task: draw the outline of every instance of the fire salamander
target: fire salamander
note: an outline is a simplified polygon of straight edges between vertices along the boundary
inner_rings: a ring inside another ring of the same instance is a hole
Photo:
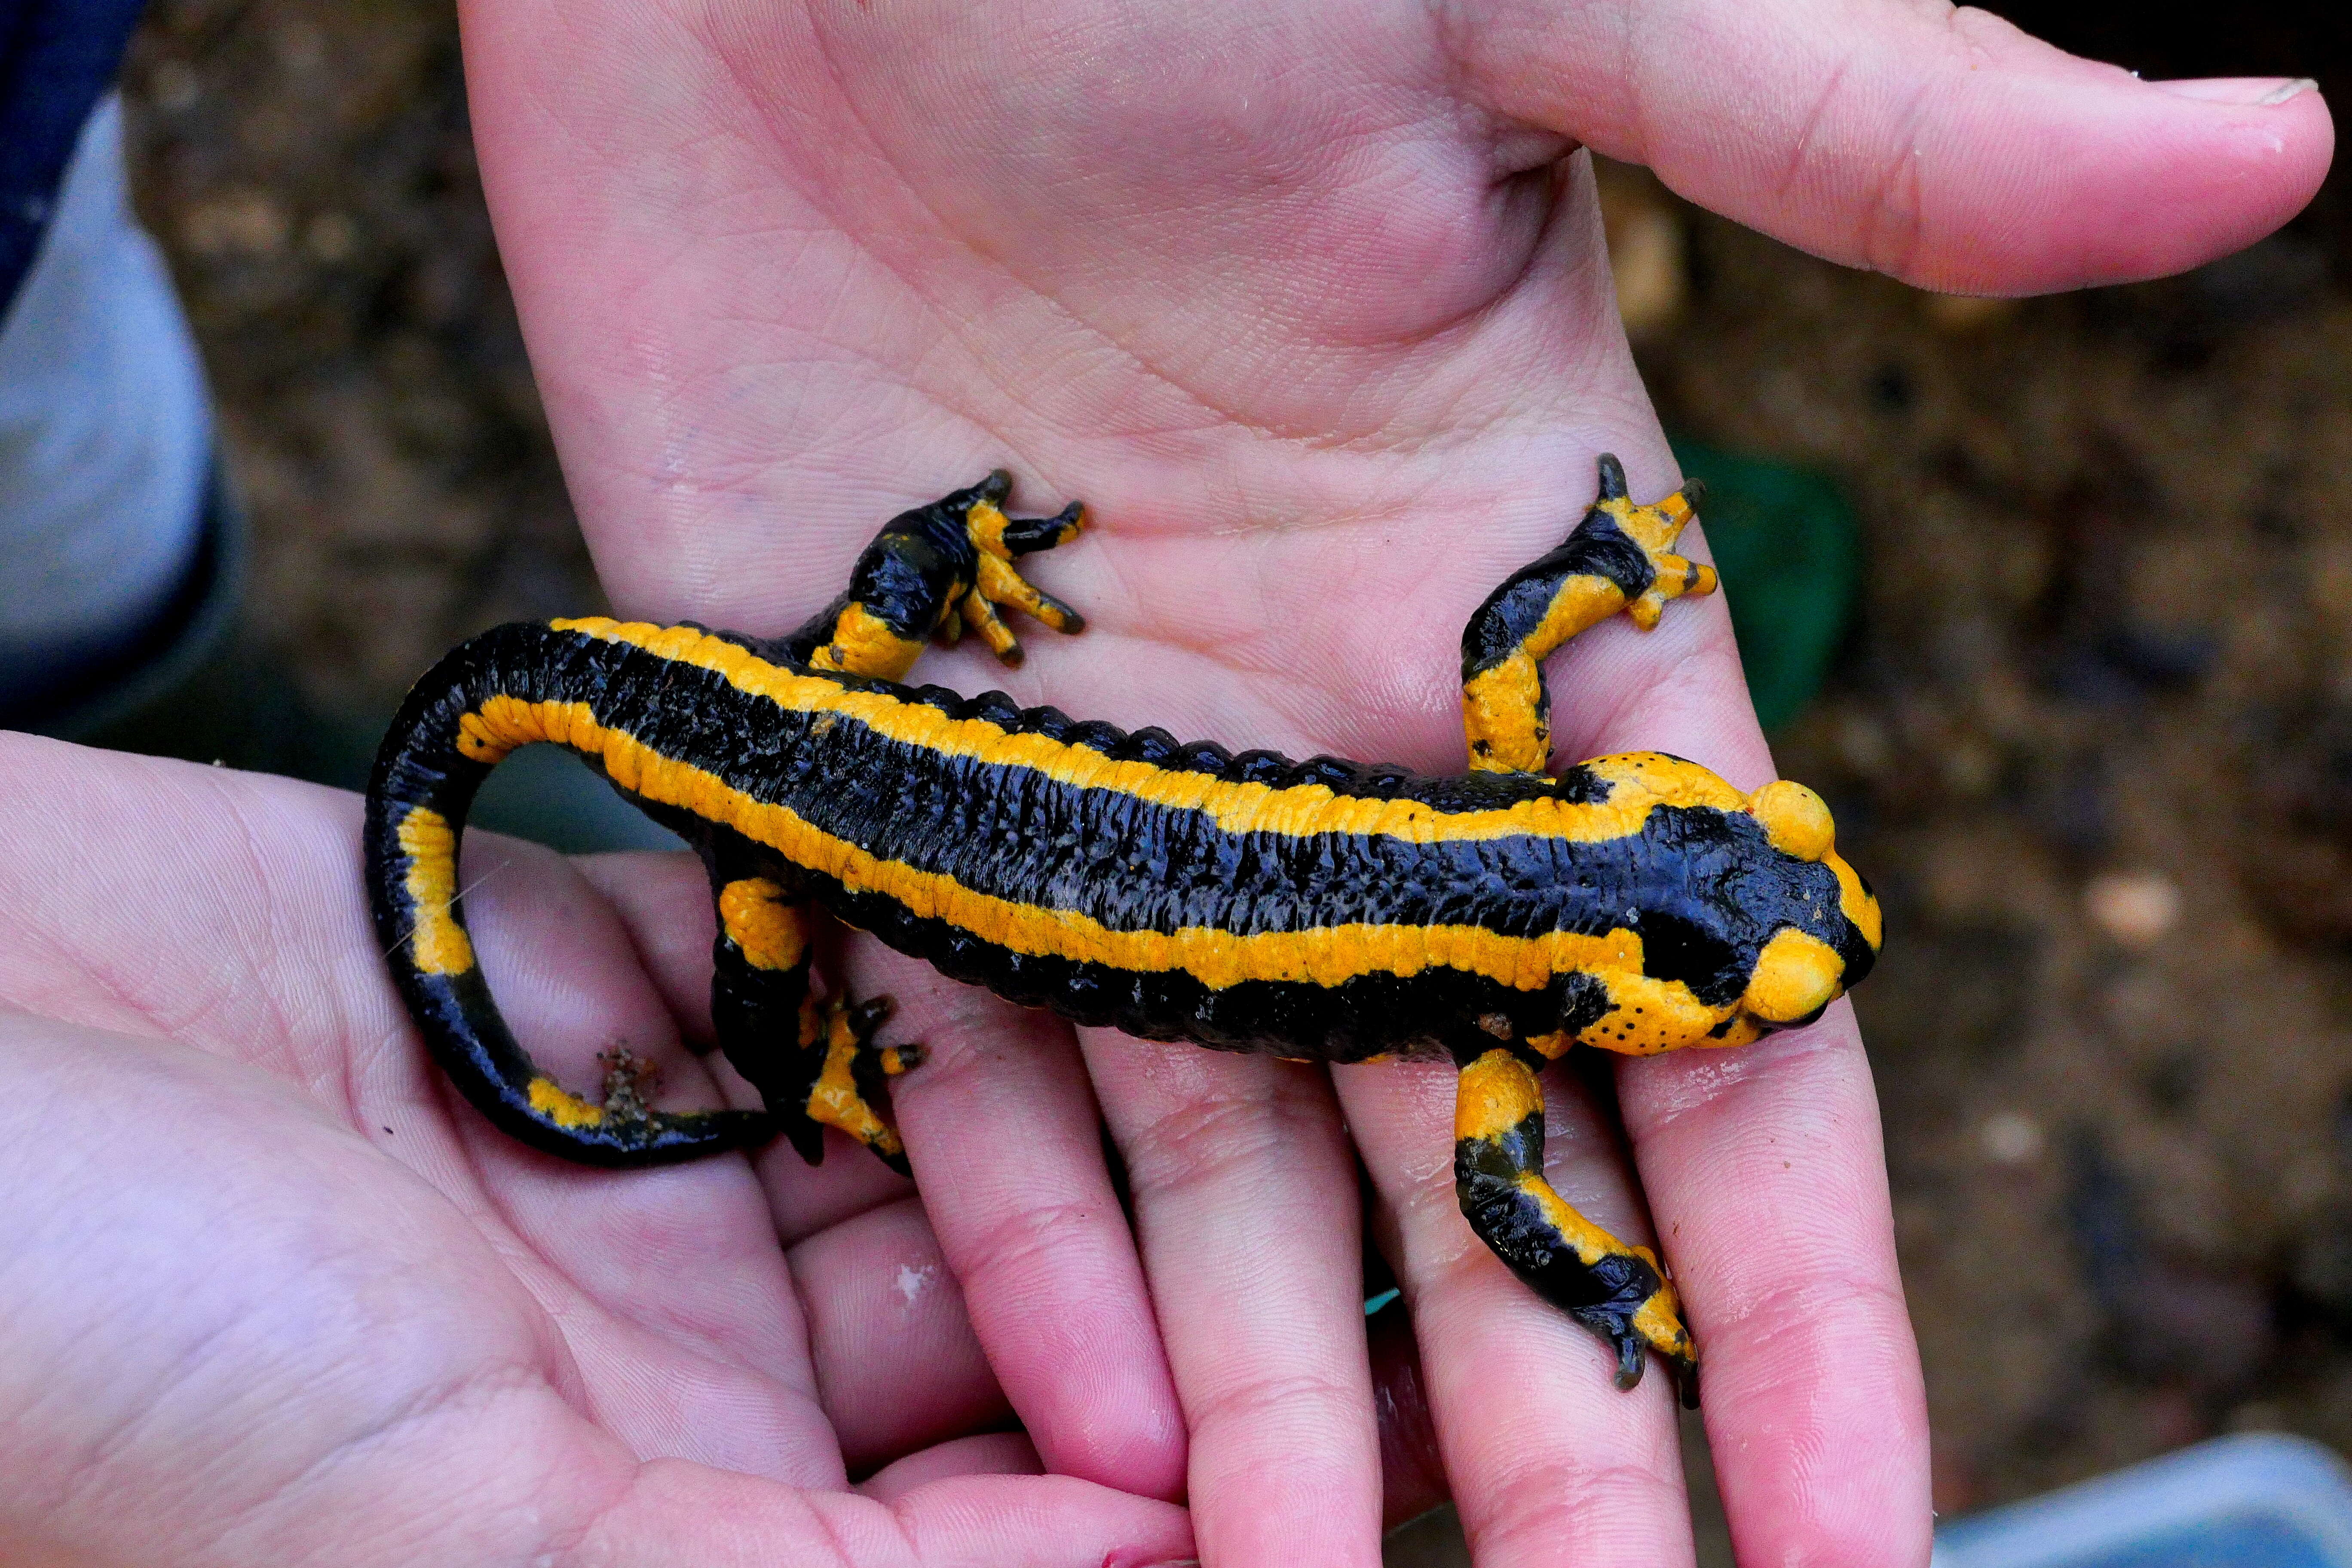
[[[975,633],[1009,664],[1021,657],[1003,606],[1074,634],[1079,614],[1026,583],[1013,563],[1078,534],[1084,509],[1012,518],[1003,472],[893,520],[860,556],[846,593],[782,640],[595,618],[502,626],[450,652],[410,693],[375,763],[363,831],[373,910],[399,987],[441,1065],[489,1121],[533,1146],[595,1165],[634,1166],[687,1159],[784,1135],[813,1163],[833,1126],[906,1171],[885,1085],[921,1059],[919,1047],[876,1042],[888,1003],[812,990],[809,931],[817,907],[957,978],[1075,1021],[1150,1038],[1345,1063],[1390,1057],[1450,1059],[1459,1069],[1454,1173],[1468,1224],[1525,1282],[1610,1342],[1625,1388],[1656,1352],[1695,1403],[1695,1352],[1666,1268],[1578,1215],[1545,1180],[1541,1068],[1577,1044],[1630,1055],[1738,1044],[1813,1018],[1872,967],[1882,925],[1870,889],[1832,849],[1832,818],[1815,793],[1783,780],[1745,795],[1701,766],[1654,752],[1606,757],[1551,773],[1543,658],[1573,635],[1622,612],[1647,630],[1673,597],[1714,590],[1713,570],[1672,553],[1696,489],[1634,506],[1616,459],[1601,457],[1598,498],[1563,543],[1498,586],[1469,620],[1462,643],[1467,776],[1224,748],[901,682],[927,640]],[[713,1005],[718,1046],[763,1097],[766,1112],[649,1110],[626,1081],[593,1103],[536,1068],[503,1024],[478,965],[458,899],[457,842],[477,786],[510,751],[544,741],[569,747],[700,853],[718,906]]]

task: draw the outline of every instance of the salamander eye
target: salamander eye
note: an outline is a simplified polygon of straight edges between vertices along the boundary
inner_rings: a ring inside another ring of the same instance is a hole
[[[1747,810],[1762,825],[1773,847],[1800,860],[1816,863],[1828,854],[1834,843],[1834,823],[1827,805],[1816,792],[1795,781],[1780,780],[1764,786],[1749,798]]]
[[[1845,968],[1843,961],[1828,943],[1793,927],[1784,927],[1763,947],[1743,998],[1745,1009],[1755,1017],[1774,1025],[1794,1024],[1818,1013],[1839,994]]]

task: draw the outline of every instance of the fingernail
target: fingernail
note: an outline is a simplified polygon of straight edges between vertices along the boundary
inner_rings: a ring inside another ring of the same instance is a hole
[[[2148,84],[2178,96],[2201,100],[2239,106],[2267,107],[2284,103],[2318,88],[2315,79],[2243,78],[2220,78],[2152,81]]]

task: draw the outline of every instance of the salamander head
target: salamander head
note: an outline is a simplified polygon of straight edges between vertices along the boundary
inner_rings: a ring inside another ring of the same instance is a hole
[[[1600,807],[1639,806],[1641,824],[1620,841],[1622,859],[1587,878],[1601,906],[1579,905],[1576,929],[1594,931],[1598,913],[1613,928],[1601,942],[1629,942],[1620,952],[1588,952],[1584,973],[1562,985],[1559,1037],[1636,1055],[1694,1046],[1733,1046],[1776,1029],[1809,1024],[1874,966],[1883,931],[1878,903],[1858,874],[1835,852],[1832,817],[1820,796],[1802,785],[1780,780],[1747,796],[1698,765],[1649,752],[1589,763],[1578,787]],[[1603,864],[1595,844],[1570,851],[1588,868]]]
[[[1803,785],[1784,779],[1766,786],[1748,798],[1747,811],[1761,827],[1774,865],[1760,866],[1753,880],[1792,889],[1769,912],[1775,928],[1758,951],[1738,1001],[1738,1015],[1760,1032],[1810,1023],[1832,1002],[1867,975],[1881,944],[1884,922],[1876,899],[1859,875],[1835,852],[1832,816],[1820,796]]]

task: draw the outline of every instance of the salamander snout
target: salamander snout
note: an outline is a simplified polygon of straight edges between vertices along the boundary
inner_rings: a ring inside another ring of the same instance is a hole
[[[1740,1002],[1740,1010],[1763,1029],[1807,1024],[1846,990],[1860,982],[1873,966],[1884,932],[1878,902],[1856,872],[1834,852],[1834,825],[1828,806],[1816,793],[1801,784],[1783,780],[1766,786],[1749,798],[1748,809],[1763,828],[1774,850],[1827,871],[1834,885],[1789,912],[1797,917],[1779,928],[1760,950]]]

